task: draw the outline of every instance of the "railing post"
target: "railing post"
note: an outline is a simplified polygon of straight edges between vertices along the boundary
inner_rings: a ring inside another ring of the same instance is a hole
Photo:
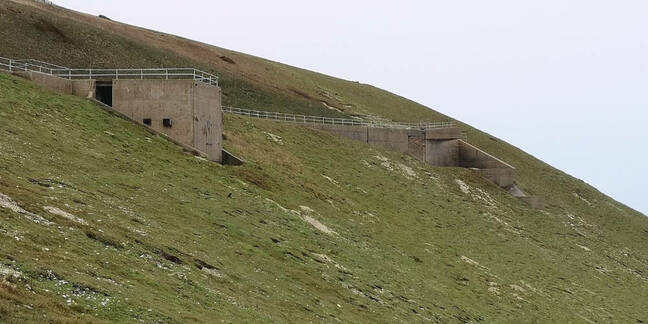
[[[11,74],[12,70],[13,60],[11,59],[9,59],[9,71]]]
[[[143,70],[140,69],[140,75],[142,81],[143,79]]]

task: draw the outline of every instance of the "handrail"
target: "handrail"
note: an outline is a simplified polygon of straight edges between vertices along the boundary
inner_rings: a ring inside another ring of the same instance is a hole
[[[125,68],[109,69],[73,69],[31,59],[12,60],[8,58],[0,57],[0,69],[11,71],[31,71],[68,79],[159,79],[163,80],[178,79],[188,79],[205,83],[211,85],[218,86],[218,77],[212,74],[192,68],[158,68],[136,69]]]
[[[32,59],[13,60],[8,58],[0,57],[0,70],[6,70],[10,72],[19,71],[31,71],[68,79],[162,79],[166,80],[177,79],[190,79],[212,85],[218,86],[218,77],[203,71],[191,68],[173,68],[123,69],[72,69]],[[302,115],[265,111],[238,108],[223,106],[223,112],[253,117],[299,123],[324,124],[358,126],[377,128],[412,129],[417,129],[421,130],[430,129],[455,127],[454,122],[435,122],[401,123],[389,121],[377,121],[358,119],[350,119]]]
[[[313,116],[254,110],[224,106],[222,108],[223,112],[233,114],[241,115],[256,118],[276,120],[280,121],[297,123],[316,124],[346,125],[351,126],[358,126],[376,128],[411,129],[416,129],[423,130],[430,129],[455,127],[454,122],[430,122],[408,123],[400,123],[388,121],[374,121],[358,119],[352,119],[336,118],[320,116]]]

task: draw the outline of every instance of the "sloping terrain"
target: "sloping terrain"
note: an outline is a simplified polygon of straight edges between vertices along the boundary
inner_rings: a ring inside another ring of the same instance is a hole
[[[648,319],[645,303],[648,294],[647,251],[648,219],[564,176],[553,194],[569,197],[570,203],[536,212],[466,169],[434,168],[407,157],[297,126],[237,117],[227,118],[226,145],[250,161],[243,167],[223,167],[183,153],[180,148],[94,106],[86,100],[47,92],[24,80],[0,73],[0,230],[0,320],[15,323],[40,320],[92,322],[111,321],[177,322],[252,321],[279,322],[408,322],[431,321],[447,322],[533,320],[559,322],[608,321],[631,322]]]
[[[0,74],[0,321],[108,322],[178,322],[251,321],[276,322],[460,322],[476,321],[491,322],[635,322],[648,321],[648,219],[587,185],[484,132],[462,125],[472,143],[518,168],[518,186],[527,193],[545,196],[549,207],[537,212],[467,170],[429,167],[410,158],[297,126],[231,116],[226,116],[225,147],[249,162],[243,167],[223,167],[185,154],[177,147],[81,99],[45,91],[24,80]],[[221,75],[226,105],[320,115],[383,118],[402,121],[441,120],[448,118],[408,100],[370,86],[346,81],[176,37],[33,2],[0,0],[0,56],[39,59],[73,67],[128,67],[193,66]]]

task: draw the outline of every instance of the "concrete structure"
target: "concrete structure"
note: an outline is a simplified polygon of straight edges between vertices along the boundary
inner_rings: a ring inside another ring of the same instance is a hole
[[[134,120],[172,138],[184,144],[189,145],[207,154],[208,158],[213,161],[222,162],[222,132],[223,118],[221,110],[221,92],[220,88],[191,80],[112,80],[112,98],[113,108]]]
[[[96,99],[118,111],[132,120],[149,127],[178,143],[189,146],[198,151],[204,153],[209,160],[219,162],[223,161],[222,142],[223,115],[221,108],[221,89],[211,84],[190,80],[157,80],[153,79],[101,80],[90,79],[72,80],[34,71],[16,71],[15,74],[30,80],[48,89],[65,94]],[[241,160],[230,154],[227,159],[234,165],[240,165]]]
[[[308,127],[309,127],[325,131],[342,137],[367,143],[368,139],[368,127],[358,126],[345,125],[323,124],[309,124]]]
[[[408,153],[408,148],[409,140],[408,131],[404,129],[378,128],[368,128],[367,137],[367,143],[380,147],[389,149],[403,153]]]
[[[30,80],[48,89],[65,94],[78,96],[88,98],[94,97],[95,85],[95,80],[73,80],[65,79],[50,75],[31,71],[19,71],[13,73],[17,75]]]
[[[426,148],[425,161],[427,163],[435,166],[454,167],[459,165],[458,140],[426,140],[425,143]]]
[[[375,128],[360,126],[314,124],[309,127],[326,131],[333,134],[360,141],[380,147],[408,154],[431,165],[446,167],[460,167],[473,169],[485,178],[507,191],[512,195],[521,199],[534,208],[544,208],[544,198],[536,196],[528,196],[515,186],[516,171],[514,167],[499,159],[460,139],[462,134],[458,127],[433,128],[428,130],[387,128]]]
[[[493,182],[502,188],[506,188],[514,185],[515,181],[515,168],[483,151],[461,140],[458,140],[458,166],[468,168],[478,169],[480,174],[487,179]]]

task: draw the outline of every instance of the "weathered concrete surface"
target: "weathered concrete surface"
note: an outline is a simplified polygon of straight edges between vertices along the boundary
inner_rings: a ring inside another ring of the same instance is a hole
[[[367,143],[368,130],[367,127],[358,126],[342,125],[320,124],[311,124],[307,126],[309,127],[325,131],[336,135],[355,140],[361,141]]]
[[[220,94],[220,88],[194,82],[193,80],[113,80],[113,108],[134,120],[142,124],[144,119],[151,119],[151,128],[170,137],[179,142],[194,147],[198,150],[207,154],[210,160],[220,162],[222,157],[222,114]],[[173,127],[165,127],[162,119],[171,119]]]
[[[507,169],[515,169],[514,167],[475,147],[461,140],[458,140],[459,146],[459,167],[486,169],[496,169],[500,168]]]
[[[474,168],[479,169],[480,174],[487,179],[504,188],[514,185],[515,181],[515,168],[504,162],[481,150],[461,140],[458,140],[459,146],[459,167]]]
[[[520,199],[530,205],[532,208],[537,209],[544,209],[545,207],[545,201],[543,197],[539,196],[529,196],[527,197],[520,197]]]
[[[70,80],[57,77],[41,73],[30,71],[19,71],[13,73],[16,75],[25,78],[34,82],[39,85],[51,90],[65,94],[73,94],[72,87],[72,83]]]
[[[194,123],[193,128],[194,134],[193,143],[196,148],[208,154],[210,160],[215,161],[222,161],[222,144],[223,114],[221,108],[221,89],[200,82],[196,82],[193,87],[194,91]]]
[[[113,80],[113,108],[125,114],[135,121],[142,123],[143,119],[148,118],[152,120],[151,128],[175,139],[184,144],[193,145],[193,112],[194,108],[193,81],[185,80]],[[166,117],[173,121],[173,127],[163,127],[163,121]]]
[[[408,150],[408,131],[401,129],[377,128],[368,128],[367,135],[367,143],[377,146],[397,151],[405,154]]]
[[[449,127],[447,128],[429,129],[425,131],[425,140],[448,140],[457,139],[461,138],[461,132],[460,128],[456,127]]]
[[[224,149],[222,151],[222,162],[220,162],[224,165],[239,166],[245,164],[244,160],[234,155],[230,152]]]
[[[85,98],[94,98],[95,96],[96,80],[71,80],[72,90],[73,95]]]
[[[459,145],[458,140],[425,140],[426,148],[425,162],[431,165],[437,166],[454,167],[459,166]]]
[[[426,155],[426,140],[422,137],[409,135],[408,138],[408,147],[407,154],[408,154],[425,163]]]

